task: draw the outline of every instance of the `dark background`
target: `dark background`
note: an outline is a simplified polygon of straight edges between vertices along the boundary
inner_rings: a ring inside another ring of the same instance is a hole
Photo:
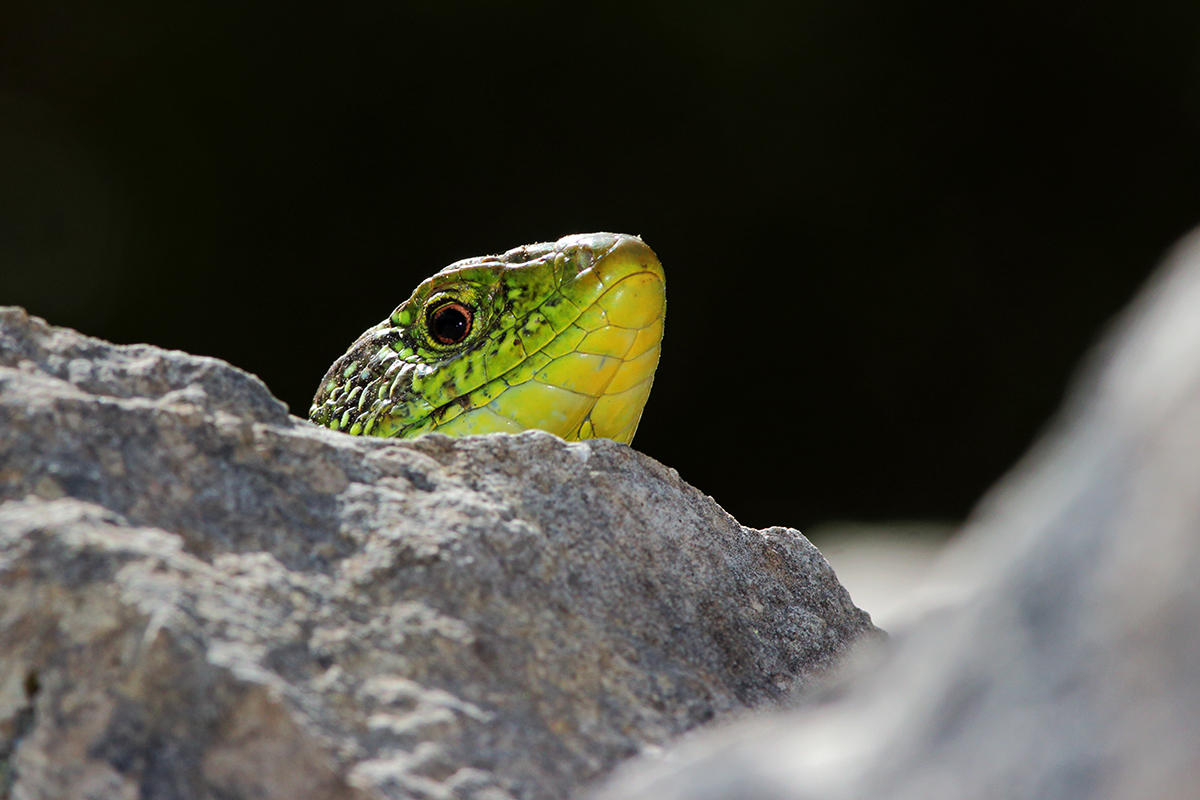
[[[641,234],[667,265],[669,310],[663,362],[635,444],[713,496],[745,524],[807,526],[830,519],[959,518],[1026,447],[1056,406],[1079,356],[1177,238],[1200,220],[1200,2],[1182,2],[644,2],[595,5],[552,2],[324,3],[5,0],[0,7],[0,301],[116,342],[146,342],[220,357],[257,374],[301,416],[326,368],[362,330],[386,316],[421,279],[451,261],[576,232],[610,230]]]

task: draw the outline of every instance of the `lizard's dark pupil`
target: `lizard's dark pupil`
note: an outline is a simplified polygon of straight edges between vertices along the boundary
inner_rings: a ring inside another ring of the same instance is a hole
[[[458,303],[452,302],[438,307],[430,312],[428,316],[428,327],[435,340],[442,344],[454,344],[462,341],[470,333],[472,321],[472,313],[468,308]]]

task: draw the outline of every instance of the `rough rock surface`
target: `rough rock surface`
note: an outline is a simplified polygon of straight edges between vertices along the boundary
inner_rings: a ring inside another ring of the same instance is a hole
[[[896,653],[849,681],[844,696],[825,705],[698,736],[667,765],[639,764],[598,795],[605,800],[798,800],[1004,798],[1110,798],[1200,798],[1200,233],[1195,233],[1176,252],[1099,349],[1055,431],[985,500],[956,556],[985,566],[984,578],[972,598],[894,635]]]
[[[219,361],[143,346],[119,347],[56,328],[13,308],[0,310],[0,712],[0,794],[20,798],[563,798],[622,760],[712,719],[781,697],[821,675],[858,636],[876,632],[813,547],[796,530],[746,530],[670,469],[608,440],[569,444],[546,434],[391,442],[347,437],[292,418],[258,380]]]

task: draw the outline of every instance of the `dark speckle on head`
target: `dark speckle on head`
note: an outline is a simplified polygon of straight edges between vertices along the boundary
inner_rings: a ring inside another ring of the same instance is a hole
[[[358,401],[364,392],[368,391],[372,381],[378,379],[381,370],[359,367],[368,364],[378,364],[380,351],[384,348],[389,348],[400,339],[400,331],[393,328],[380,326],[364,334],[350,349],[330,367],[322,383],[322,389],[314,399],[314,412],[309,416],[320,424],[328,424],[332,420],[347,419],[343,429],[353,425],[363,413],[370,408],[370,402],[364,402],[362,410],[358,408]]]

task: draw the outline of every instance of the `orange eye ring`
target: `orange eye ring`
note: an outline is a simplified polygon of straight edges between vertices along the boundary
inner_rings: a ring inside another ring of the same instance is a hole
[[[473,313],[469,308],[460,303],[452,301],[438,306],[427,313],[427,329],[436,342],[445,345],[457,344],[465,339],[470,333],[473,322]]]

